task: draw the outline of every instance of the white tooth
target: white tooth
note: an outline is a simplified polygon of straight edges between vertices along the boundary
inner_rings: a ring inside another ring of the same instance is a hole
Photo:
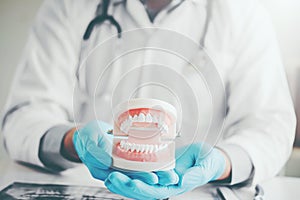
[[[132,121],[135,122],[139,121],[138,120],[138,116],[136,115],[135,114]]]
[[[135,144],[135,146],[134,150],[136,150],[137,152],[138,148],[138,144]]]
[[[151,144],[149,148],[150,153],[152,153],[154,148],[153,144],[152,146]]]
[[[123,139],[120,143],[121,148],[124,148],[125,143]]]
[[[127,149],[128,151],[131,150],[132,146],[132,144],[128,142],[127,145]]]
[[[145,145],[141,144],[141,148],[140,151],[143,152],[145,151]]]
[[[151,150],[151,145],[148,145],[148,153],[152,153],[150,152]]]
[[[142,113],[140,113],[138,119],[139,122],[145,122],[145,118],[146,118],[144,114]]]
[[[128,150],[131,151],[132,151],[133,144],[129,143],[128,144]]]
[[[140,151],[139,150],[139,145],[137,144],[136,143],[135,148],[136,152]]]
[[[140,152],[141,146],[142,145],[138,144],[136,146],[136,151],[139,152]]]
[[[149,145],[147,143],[145,146],[145,153],[148,153],[149,151]]]
[[[159,146],[157,145],[154,146],[155,151],[156,153],[159,149]]]
[[[131,149],[132,153],[135,149],[136,151],[136,145],[137,144],[133,143]]]
[[[129,114],[128,118],[131,122],[133,118],[131,115],[130,116]]]
[[[152,123],[152,117],[150,113],[149,112],[146,116],[146,120],[144,121],[151,123]]]
[[[126,143],[125,146],[126,153],[129,149],[130,149],[129,144],[130,143]]]

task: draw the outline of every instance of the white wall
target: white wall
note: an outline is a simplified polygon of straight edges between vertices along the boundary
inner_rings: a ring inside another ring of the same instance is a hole
[[[296,109],[298,117],[298,124],[300,124],[300,58],[300,0],[262,0],[264,4],[271,14],[274,25],[279,41],[283,57],[283,59],[286,69],[294,102]],[[285,174],[289,176],[296,176],[300,177],[300,148],[295,148],[286,166],[285,170]],[[297,136],[298,138],[300,135],[300,130],[298,130]],[[300,128],[300,125],[298,125],[298,129]]]
[[[27,33],[30,26],[38,8],[42,2],[41,0],[1,0],[0,3],[0,111],[2,115],[2,108],[6,100],[7,96],[14,72],[22,51],[24,45],[27,37]],[[2,141],[0,144],[0,159],[4,156],[3,152]],[[1,140],[1,133],[0,138]]]
[[[268,10],[272,18],[279,42],[284,62],[288,76],[294,99],[296,91],[300,90],[300,86],[299,75],[297,79],[297,74],[300,74],[300,0],[262,0],[265,6]],[[300,105],[300,102],[297,103]]]

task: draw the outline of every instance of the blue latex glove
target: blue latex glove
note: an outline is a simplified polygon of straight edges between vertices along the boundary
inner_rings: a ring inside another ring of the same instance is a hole
[[[162,199],[177,195],[191,190],[197,187],[205,184],[211,181],[216,180],[223,174],[226,166],[226,162],[224,154],[218,149],[201,144],[193,144],[188,147],[179,148],[176,152],[176,171],[180,177],[180,182],[175,185],[170,185],[166,186],[157,184],[155,185],[150,185],[138,179],[131,178],[120,172],[112,172],[105,181],[105,185],[110,191],[124,196],[129,198],[138,199]]]
[[[73,140],[74,146],[78,155],[82,162],[86,165],[90,172],[93,177],[100,180],[105,180],[110,173],[116,171],[120,171],[112,168],[112,159],[111,155],[112,149],[112,142],[113,136],[106,133],[113,128],[112,126],[104,122],[100,121],[94,121],[89,123],[85,126],[74,133]],[[129,177],[133,179],[138,179],[148,184],[165,184],[163,185],[176,184],[179,179],[177,175],[174,171],[169,171],[163,172],[156,174],[152,172],[143,172],[125,171],[121,172],[125,174]]]

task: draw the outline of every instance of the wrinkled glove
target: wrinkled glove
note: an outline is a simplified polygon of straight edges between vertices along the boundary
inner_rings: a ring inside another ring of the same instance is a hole
[[[100,180],[105,180],[109,174],[116,171],[120,171],[112,168],[112,159],[111,155],[112,149],[112,142],[113,136],[106,133],[110,130],[112,130],[112,126],[104,122],[100,121],[94,121],[89,123],[85,126],[74,133],[73,140],[74,146],[78,155],[82,162],[86,165],[90,172],[93,177]],[[172,184],[176,184],[179,180],[177,175],[173,170],[169,171],[163,172],[156,174],[152,172],[142,172],[126,171],[122,171],[128,177],[133,179],[137,179],[151,185],[154,184],[163,184],[167,185]]]
[[[190,146],[182,147],[176,151],[176,166],[175,170],[180,177],[179,183],[175,185],[159,185],[161,184],[150,185],[140,180],[132,178],[120,172],[112,172],[105,181],[105,185],[110,191],[124,196],[129,198],[138,199],[162,199],[181,194],[191,190],[197,187],[205,184],[211,181],[216,180],[223,174],[226,166],[226,161],[225,156],[219,149],[211,148],[207,145],[201,144],[191,144]]]

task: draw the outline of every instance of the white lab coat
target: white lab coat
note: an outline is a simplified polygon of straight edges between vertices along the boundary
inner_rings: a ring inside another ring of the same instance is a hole
[[[249,156],[255,170],[254,177],[255,182],[275,175],[282,167],[290,155],[295,129],[295,117],[292,103],[275,36],[269,18],[261,5],[256,1],[222,0],[214,1],[205,43],[205,48],[215,63],[223,80],[226,91],[227,113],[223,136],[217,145],[225,150],[231,159],[233,167],[233,184],[239,181],[238,172],[243,166],[242,159],[234,156],[235,152],[231,146],[237,146]],[[48,129],[59,124],[68,124],[73,127],[73,120],[84,122],[94,119],[95,115],[89,115],[94,111],[89,102],[74,107],[76,113],[73,117],[73,89],[76,82],[76,73],[80,52],[86,56],[90,49],[100,42],[106,40],[116,33],[115,29],[105,25],[95,28],[89,40],[88,46],[81,47],[82,36],[90,20],[94,18],[98,1],[57,1],[45,1],[39,12],[30,33],[26,48],[16,75],[4,116],[3,131],[7,150],[14,159],[43,166],[38,157],[39,143],[42,136]],[[160,12],[152,25],[144,9],[138,0],[129,0],[124,7],[122,3],[109,9],[125,31],[143,27],[159,27],[176,31],[197,42],[201,39],[206,15],[205,0],[188,0],[170,13]],[[97,100],[99,107],[99,119],[112,122],[110,102],[113,88],[110,83],[120,80],[121,72],[108,71],[108,79],[103,82],[108,87],[100,87]],[[97,82],[97,73],[104,68],[87,68],[79,72],[80,80],[84,80],[86,90],[92,94]],[[129,58],[121,64],[134,65],[140,61],[143,63],[150,56],[146,53]],[[107,62],[111,54],[119,50],[107,48],[101,52],[98,62]],[[155,33],[148,35],[141,34],[135,37],[141,37],[147,42],[151,39],[155,40]],[[79,113],[77,120],[73,118]],[[87,100],[83,98],[77,102]]]

